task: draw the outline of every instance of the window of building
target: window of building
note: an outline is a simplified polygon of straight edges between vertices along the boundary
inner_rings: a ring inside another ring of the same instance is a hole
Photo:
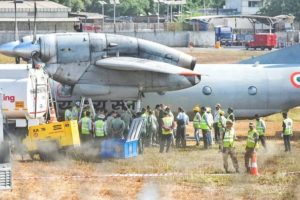
[[[248,7],[261,7],[262,5],[261,1],[248,1]]]

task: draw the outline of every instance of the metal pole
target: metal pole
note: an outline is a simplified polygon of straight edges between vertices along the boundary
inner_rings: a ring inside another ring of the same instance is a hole
[[[158,25],[157,29],[159,29],[159,19],[160,13],[159,14],[160,10],[159,0],[157,4],[158,8],[157,21],[157,27]]]
[[[102,4],[102,13],[103,17],[102,22],[102,33],[104,30],[104,4]]]
[[[116,33],[116,20],[115,22],[116,14],[116,1],[114,0],[114,33]]]
[[[3,94],[1,90],[0,91],[0,142],[3,142],[4,141],[3,126],[3,114],[2,110],[3,112],[2,104],[3,98]]]
[[[171,18],[171,22],[173,22],[173,5],[170,5],[171,7],[170,13],[171,12],[170,14]]]

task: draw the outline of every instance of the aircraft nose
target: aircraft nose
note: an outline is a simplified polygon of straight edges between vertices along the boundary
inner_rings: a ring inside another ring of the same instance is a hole
[[[197,84],[201,81],[201,75],[197,75],[193,76],[187,76],[187,78],[191,84],[193,86]]]
[[[32,42],[24,42],[18,45],[14,48],[14,54],[20,57],[29,59],[30,58],[31,58],[33,53],[35,52],[39,52],[40,50],[40,46],[37,44],[32,44]]]
[[[14,57],[16,56],[14,52],[14,48],[20,44],[20,43],[19,39],[18,41],[15,41],[7,43],[0,45],[0,53],[7,56]]]

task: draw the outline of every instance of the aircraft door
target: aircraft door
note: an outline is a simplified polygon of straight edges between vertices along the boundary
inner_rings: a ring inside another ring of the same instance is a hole
[[[57,35],[57,45],[58,59],[58,63],[65,64],[65,63],[69,63],[88,62],[90,59],[90,45],[89,38],[88,34],[71,34],[69,35]]]

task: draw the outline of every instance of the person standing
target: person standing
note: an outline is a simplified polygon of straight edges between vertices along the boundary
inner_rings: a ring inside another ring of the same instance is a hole
[[[147,124],[147,131],[145,132],[148,132],[149,137],[147,142],[148,144],[153,146],[157,141],[157,134],[158,124],[157,119],[152,110],[150,110],[148,111],[149,115],[148,113]]]
[[[80,128],[81,132],[80,136],[81,140],[83,143],[86,142],[90,141],[92,138],[92,121],[90,117],[90,112],[88,111],[86,111],[83,118],[79,120],[79,123],[78,121]]]
[[[186,147],[186,124],[187,126],[189,122],[189,118],[181,106],[180,108],[179,106],[178,110],[178,114],[176,118],[177,122],[176,139],[176,147]]]
[[[255,151],[256,145],[257,147],[257,142],[259,139],[259,134],[255,128],[254,123],[250,122],[249,125],[249,130],[248,132],[246,146],[245,151],[246,151],[244,156],[245,164],[246,171],[249,173],[250,172],[250,168],[249,164],[250,160],[252,157],[252,155]]]
[[[208,146],[211,147],[212,147],[212,129],[214,121],[213,119],[213,115],[211,113],[211,109],[212,108],[208,107],[206,108],[207,112],[206,115],[207,113],[207,119],[209,126],[208,133],[207,131]]]
[[[160,143],[160,148],[159,152],[162,153],[163,153],[165,144],[167,144],[166,148],[166,152],[169,152],[170,144],[171,146],[172,135],[174,127],[174,123],[173,119],[169,114],[169,112],[165,111],[164,113],[164,117],[162,119],[162,126],[161,124],[162,130],[162,135]]]
[[[285,149],[285,152],[291,151],[291,148],[290,141],[293,134],[293,123],[292,119],[288,118],[288,114],[286,113],[284,113],[282,114],[284,119],[283,122],[282,126],[283,128],[283,137]]]
[[[223,160],[224,168],[226,173],[229,173],[228,166],[228,156],[230,156],[233,163],[233,165],[237,173],[239,173],[239,167],[237,158],[234,145],[235,136],[235,132],[233,127],[233,123],[231,120],[227,120],[226,123],[226,127],[223,140]]]
[[[259,116],[258,114],[255,115],[256,123],[256,129],[259,135],[259,140],[261,141],[262,145],[265,149],[267,148],[266,145],[265,133],[266,131],[266,124],[264,120],[260,117]]]
[[[79,114],[80,102],[77,101],[73,106],[72,109],[72,119],[74,120],[78,120],[79,116]]]
[[[105,115],[103,114],[98,114],[96,118],[96,121],[94,123],[94,134],[95,138],[94,138],[96,146],[98,146],[98,147],[102,144],[100,144],[104,139],[106,135],[105,130],[106,130],[105,123],[104,118],[105,120]]]
[[[200,127],[202,132],[204,145],[204,149],[208,149],[208,133],[210,128],[211,128],[209,124],[207,116],[206,109],[205,107],[201,107],[201,111],[200,116],[201,114]]]
[[[112,135],[113,138],[120,139],[124,139],[124,137],[125,123],[121,118],[120,114],[118,113],[117,113],[115,118],[113,119],[112,120],[110,124],[110,128]]]
[[[221,111],[221,106],[220,104],[216,104],[214,114],[214,121],[213,125],[215,137],[215,142],[218,143],[219,143],[221,136],[220,138],[220,133],[218,124],[219,124],[220,113],[222,110]]]
[[[64,119],[65,121],[69,121],[72,120],[72,111],[71,113],[70,109],[67,108],[64,113]]]
[[[132,116],[133,117],[131,112],[128,108],[127,106],[123,108],[123,113],[121,114],[121,118],[124,122],[125,124],[124,137],[127,138],[129,132],[130,126],[132,120]]]
[[[231,108],[228,108],[227,113],[227,117],[226,118],[227,120],[231,120],[233,122],[233,126],[235,122],[235,117],[233,108],[229,107]]]
[[[201,128],[200,126],[201,116],[199,112],[200,112],[200,109],[197,105],[196,108],[195,106],[193,110],[194,112],[193,124],[194,130],[194,135],[196,142],[196,146],[199,146],[200,138],[200,132]]]
[[[117,112],[113,111],[111,112],[107,115],[106,122],[106,130],[105,130],[108,137],[111,137],[112,136],[111,125],[112,120],[116,117],[116,113]]]
[[[220,115],[218,125],[220,137],[219,148],[219,150],[221,150],[223,146],[223,143],[222,142],[224,137],[226,126],[226,121],[227,121],[224,115],[225,115],[224,111],[220,111],[219,113]]]

